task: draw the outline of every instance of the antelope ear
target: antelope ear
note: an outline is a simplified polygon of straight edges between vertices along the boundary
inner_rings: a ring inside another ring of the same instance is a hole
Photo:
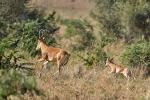
[[[42,39],[41,35],[38,39],[38,40],[42,40]]]
[[[108,62],[109,61],[107,57],[106,62]]]
[[[45,40],[45,37],[42,37],[43,40]]]
[[[114,58],[112,58],[109,60],[110,62],[114,61]]]

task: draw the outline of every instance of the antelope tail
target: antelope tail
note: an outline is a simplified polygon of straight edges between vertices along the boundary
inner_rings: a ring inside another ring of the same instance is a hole
[[[64,57],[61,59],[60,64],[62,66],[66,65],[68,62],[70,57],[70,53],[69,55],[66,51],[64,54]]]

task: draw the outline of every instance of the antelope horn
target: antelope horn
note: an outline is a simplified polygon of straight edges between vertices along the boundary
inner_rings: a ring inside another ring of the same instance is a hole
[[[114,58],[113,57],[108,61],[112,61],[110,62],[114,61]]]
[[[43,33],[46,31],[44,29],[40,29],[39,32],[39,39],[41,36],[41,32],[43,37]]]
[[[42,29],[40,30],[39,31],[39,39],[41,37],[41,33]]]

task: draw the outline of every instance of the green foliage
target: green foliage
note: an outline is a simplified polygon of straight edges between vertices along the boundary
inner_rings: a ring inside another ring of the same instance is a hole
[[[0,99],[2,99],[2,100],[7,98],[7,96],[12,95],[17,95],[27,93],[27,91],[32,92],[32,91],[39,92],[39,91],[36,87],[36,83],[34,78],[30,76],[30,77],[28,76],[26,77],[24,72],[16,71],[16,68],[21,68],[21,66],[16,63],[21,59],[25,59],[24,58],[22,55],[18,54],[18,51],[17,51],[12,48],[12,43],[14,42],[10,42],[11,40],[7,41],[9,40],[6,40],[10,38],[4,38],[0,44]]]
[[[20,59],[24,59],[25,58],[21,55],[23,54],[18,54],[18,51],[14,49],[16,43],[15,39],[11,38],[10,34],[8,37],[7,35],[7,38],[2,39],[0,43],[0,69],[4,69],[15,68],[19,65],[16,64],[18,60],[19,61]]]
[[[138,100],[148,100],[146,96],[141,96],[139,97],[140,99]]]
[[[113,34],[119,38],[127,37],[125,38],[127,38],[135,36],[144,35],[145,37],[149,36],[150,28],[150,20],[149,22],[150,16],[150,10],[149,5],[150,7],[150,2],[147,0],[95,0],[96,2],[96,11],[93,12],[92,15],[100,24],[100,27],[103,33],[112,34]]]
[[[93,32],[93,28],[90,24],[90,23],[85,20],[74,19],[70,20],[71,19],[66,19],[61,22],[67,27],[63,36],[65,38],[70,40],[72,44],[69,49],[72,49],[72,52],[76,52],[77,56],[83,60],[85,65],[86,65],[88,69],[92,68],[93,65],[104,65],[107,56],[106,54],[102,49],[106,44],[111,42],[114,41],[115,41],[115,37],[113,37],[110,35],[105,34],[101,34],[101,39],[100,41],[96,41],[96,37],[95,39]]]
[[[14,68],[14,69],[18,67],[22,67],[16,63],[22,59],[24,59],[24,56],[21,55],[17,53],[19,51],[10,51],[9,53],[5,54],[3,53],[5,52],[0,52],[0,69],[10,69]]]
[[[127,47],[123,53],[122,53],[121,57],[122,63],[126,64],[127,65],[132,67],[145,66],[150,67],[150,55],[149,57],[150,53],[150,43],[149,41],[145,41],[143,40],[141,41],[140,41],[136,43],[134,43],[128,46]]]
[[[24,13],[25,5],[24,7],[25,0],[0,0],[0,16],[8,20],[12,20],[17,19],[15,18],[22,14]]]
[[[4,37],[8,35],[9,31],[9,22],[0,17],[0,39],[2,39]]]
[[[100,39],[101,40],[96,42],[99,43],[102,48],[108,44],[109,43],[114,42],[118,39],[114,36],[116,35],[110,34],[101,33],[100,37],[101,35]]]
[[[49,44],[55,43],[55,39],[51,37],[51,33],[52,35],[57,29],[57,27],[55,23],[55,18],[53,16],[49,15],[50,16],[44,17],[41,16],[41,17],[35,20],[30,20],[30,19],[23,21],[19,21],[12,23],[8,24],[10,25],[6,25],[6,26],[3,30],[4,33],[8,33],[11,32],[8,36],[1,40],[0,46],[1,45],[6,48],[6,46],[8,47],[17,48],[15,47],[23,49],[27,51],[33,56],[38,52],[34,50],[36,49],[35,48],[37,44],[37,41],[39,37],[39,30],[42,29],[47,30],[47,33],[44,33],[45,39]]]
[[[74,50],[83,50],[87,48],[92,45],[94,38],[91,27],[90,26],[88,22],[77,19],[71,19],[73,20],[67,19],[63,20],[62,22],[66,27],[67,25],[66,31],[65,29],[64,37],[71,40],[72,43],[74,43],[72,46]]]
[[[35,78],[31,77],[27,76],[29,77],[25,77],[23,74],[16,71],[12,69],[10,70],[0,70],[0,98],[5,99],[8,97],[6,96],[13,95],[20,94],[20,95],[25,93],[30,92],[32,93],[33,91],[37,92],[39,90],[36,87],[36,83]]]
[[[12,17],[17,16],[21,13],[12,12],[12,14],[8,13],[5,15],[1,16],[1,13],[2,9],[0,9],[0,56],[0,99],[6,99],[8,96],[13,95],[21,95],[25,93],[31,93],[33,92],[37,93],[41,92],[36,88],[36,85],[35,78],[31,76],[26,76],[26,74],[28,74],[30,68],[27,68],[22,65],[22,61],[19,61],[23,59],[24,59],[23,52],[18,52],[22,50],[25,52],[27,51],[32,55],[30,56],[35,56],[37,52],[35,49],[39,36],[43,35],[45,37],[45,41],[49,44],[55,43],[56,42],[54,38],[50,36],[55,33],[55,32],[58,28],[56,25],[54,15],[52,14],[45,16],[40,15],[38,12],[36,14],[32,14],[32,16],[26,18],[28,19],[20,20],[14,20],[10,22],[5,19]],[[39,30],[42,30],[40,29],[47,30],[43,33],[39,34]],[[5,17],[7,15],[12,15],[7,17],[5,18],[1,18],[1,17]],[[12,11],[16,9],[16,8],[9,7],[13,10]],[[12,0],[13,3],[14,1],[19,2],[18,0]],[[17,3],[13,6],[17,7]],[[6,0],[6,2],[11,2],[11,1]],[[21,5],[23,3],[19,3],[21,7]],[[18,10],[22,11],[22,8]],[[17,14],[17,15],[13,15],[13,13]],[[1,3],[2,0],[0,0],[0,5]]]
[[[95,44],[95,46],[92,53],[94,60],[95,63],[103,66],[104,65],[107,58],[107,56],[106,52],[104,52],[100,44]]]
[[[91,47],[93,48],[86,51],[84,51],[84,53],[79,55],[78,53],[78,57],[80,57],[84,62],[84,63],[87,67],[89,69],[93,67],[93,65],[98,65],[103,66],[104,65],[107,58],[107,54],[102,50],[104,49],[102,49],[100,44],[94,43],[96,44]]]

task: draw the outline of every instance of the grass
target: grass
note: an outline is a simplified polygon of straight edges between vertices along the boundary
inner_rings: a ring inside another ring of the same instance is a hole
[[[64,67],[63,72],[60,77],[59,75],[58,77],[58,73],[54,75],[54,73],[59,69],[54,65],[50,64],[48,65],[46,70],[43,70],[41,77],[39,77],[39,74],[41,65],[40,63],[36,65],[35,64],[37,74],[36,75],[37,82],[38,88],[42,90],[45,95],[46,96],[40,96],[27,94],[23,96],[24,100],[75,100],[149,100],[150,98],[150,88],[149,86],[150,78],[145,78],[143,75],[145,70],[141,69],[137,69],[133,71],[136,78],[128,81],[127,80],[126,78],[119,74],[117,75],[113,74],[109,74],[110,69],[106,67],[96,66],[95,65],[93,69],[87,71],[86,66],[85,66],[79,61],[80,62],[76,62],[72,58],[71,61]]]

